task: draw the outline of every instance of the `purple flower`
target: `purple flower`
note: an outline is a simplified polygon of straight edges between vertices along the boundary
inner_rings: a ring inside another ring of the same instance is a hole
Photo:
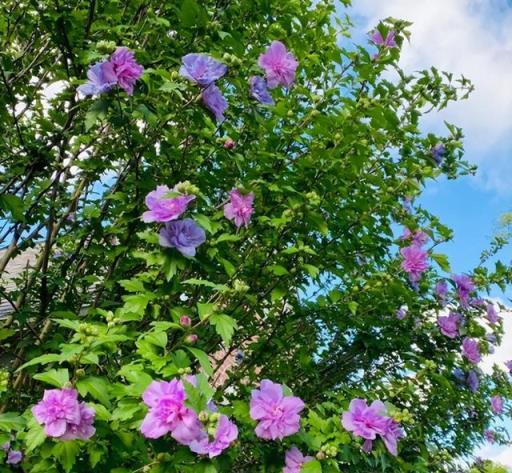
[[[135,82],[140,78],[144,71],[144,68],[135,61],[134,53],[127,48],[123,47],[119,47],[111,56],[109,62],[111,65],[118,84],[128,95],[132,95]]]
[[[176,248],[181,254],[187,257],[193,257],[196,253],[196,248],[206,241],[206,236],[204,231],[193,219],[184,219],[167,222],[160,232],[160,245],[164,247]]]
[[[494,325],[495,324],[500,320],[500,317],[495,308],[494,304],[488,302],[486,312],[486,316],[489,322],[490,323]]]
[[[143,435],[148,438],[159,438],[170,432],[173,438],[180,443],[187,445],[198,438],[202,432],[202,425],[199,421],[195,412],[185,406],[184,402],[186,398],[186,394],[182,382],[179,380],[175,379],[169,382],[161,381],[153,381],[144,392],[142,398],[144,402],[149,408],[149,410],[141,425],[140,429]]]
[[[255,432],[258,437],[269,440],[282,439],[297,432],[300,427],[300,413],[304,407],[303,401],[297,397],[283,395],[283,386],[266,379],[261,381],[260,388],[252,391],[250,406],[250,417],[254,420],[258,421]]]
[[[252,76],[250,79],[250,93],[252,97],[262,104],[267,105],[274,105],[274,101],[268,89],[266,80],[259,76]]]
[[[438,325],[440,330],[442,334],[449,338],[456,338],[459,334],[459,325],[461,321],[461,317],[460,314],[455,313],[451,313],[447,316],[442,316],[438,317]]]
[[[143,213],[142,220],[147,223],[154,222],[167,222],[176,219],[187,210],[188,204],[196,198],[192,195],[181,195],[174,197],[165,197],[172,191],[165,185],[160,185],[153,191],[149,192],[145,199],[146,206],[151,209]]]
[[[504,363],[507,368],[508,369],[510,374],[512,374],[512,360],[509,360]]]
[[[404,197],[402,200],[402,206],[406,213],[407,212],[408,214],[412,214],[414,209],[413,210],[412,202],[412,198],[410,197]]]
[[[467,307],[469,303],[469,294],[475,290],[475,286],[472,280],[469,276],[463,274],[461,275],[452,275],[452,279],[455,283],[460,303],[463,307]]]
[[[396,318],[399,320],[403,320],[407,316],[408,310],[408,306],[406,305],[402,305],[396,312]]]
[[[351,432],[355,435],[363,438],[367,440],[372,440],[376,439],[377,435],[381,435],[385,433],[387,420],[385,416],[387,410],[384,404],[380,401],[374,401],[369,407],[364,399],[355,399],[352,400],[349,406],[349,410],[344,412],[342,416],[342,425],[346,430]]]
[[[429,241],[429,236],[424,232],[420,230],[413,232],[410,229],[406,227],[403,232],[402,237],[401,235],[401,240],[407,240],[412,239],[413,243],[419,246],[423,245],[424,244]]]
[[[243,225],[248,226],[251,217],[254,210],[253,208],[254,196],[252,192],[244,195],[237,189],[232,189],[230,193],[230,201],[224,205],[224,216],[229,220],[233,220],[238,229]]]
[[[15,450],[10,450],[8,453],[6,463],[8,464],[15,465],[21,462],[23,458],[23,455],[21,451]]]
[[[479,379],[478,374],[476,370],[470,370],[466,382],[470,390],[474,393],[478,392],[479,384]]]
[[[342,424],[345,429],[360,437],[364,438],[363,451],[368,452],[372,450],[374,440],[380,435],[388,450],[393,455],[397,455],[397,440],[405,435],[400,425],[393,419],[387,416],[387,410],[384,404],[380,401],[374,401],[369,407],[364,399],[353,399],[350,404],[349,410],[343,413],[342,418]]]
[[[288,51],[283,43],[279,41],[273,41],[267,49],[265,53],[261,54],[258,60],[258,65],[265,71],[267,83],[267,85],[271,90],[280,84],[286,87],[290,87],[295,79],[295,75],[298,63],[294,56]]]
[[[417,283],[421,277],[422,273],[428,269],[429,265],[427,260],[428,254],[417,245],[413,244],[413,245],[401,249],[400,252],[403,258],[401,265],[401,268],[408,273],[410,281],[413,283]]]
[[[91,437],[95,431],[93,424],[95,414],[93,410],[87,407],[85,403],[78,402],[78,392],[74,389],[53,389],[51,390],[45,390],[42,400],[32,408],[32,412],[37,421],[44,426],[46,435],[64,440],[79,438],[85,440]]]
[[[462,350],[462,354],[470,363],[474,364],[478,364],[481,360],[481,356],[478,342],[475,340],[467,337],[463,339]]]
[[[89,407],[87,405],[84,401],[79,404],[80,412],[80,420],[78,424],[68,424],[65,434],[60,437],[61,440],[72,440],[76,439],[87,440],[93,436],[96,430],[93,425],[95,417],[95,411]]]
[[[446,297],[448,293],[448,285],[446,281],[443,280],[438,282],[437,281],[434,291],[437,298],[439,299],[440,303],[444,305],[446,301]]]
[[[491,409],[494,414],[499,415],[503,413],[504,411],[504,402],[502,397],[498,395],[496,395],[491,397]]]
[[[441,165],[444,155],[446,150],[444,145],[442,143],[438,143],[432,147],[431,152],[432,157],[438,166]]]
[[[461,384],[462,384],[466,381],[466,377],[464,371],[460,368],[455,368],[453,371],[453,375],[457,381]]]
[[[387,449],[393,456],[397,456],[398,452],[398,448],[397,444],[398,440],[404,436],[404,432],[400,424],[393,419],[389,417],[386,420],[385,431],[381,436]]]
[[[303,465],[309,461],[310,461],[314,458],[310,456],[304,456],[297,447],[293,446],[285,453],[285,466],[282,473],[300,473]]]
[[[201,96],[204,104],[213,114],[217,122],[222,122],[225,118],[224,113],[228,106],[227,102],[223,96],[221,90],[214,84],[212,84],[202,91]]]
[[[370,36],[371,41],[376,45],[385,48],[396,48],[397,44],[395,38],[396,33],[392,30],[388,32],[384,39],[380,31],[376,30]]]
[[[485,439],[490,443],[495,443],[496,439],[495,436],[495,432],[489,429],[487,429],[486,431],[485,429],[484,435]]]
[[[210,441],[206,432],[201,439],[192,441],[189,446],[190,450],[198,454],[207,455],[211,458],[218,456],[234,442],[238,436],[238,431],[237,426],[224,415],[220,415],[216,430],[212,440]]]
[[[112,65],[108,60],[100,63],[97,63],[90,68],[87,73],[88,81],[84,84],[79,86],[77,91],[86,96],[93,95],[98,95],[111,89],[117,82],[117,78],[114,72]]]
[[[199,54],[193,53],[185,55],[182,59],[183,64],[178,73],[183,77],[197,84],[202,87],[207,87],[227,73],[227,66],[219,62],[206,54]]]

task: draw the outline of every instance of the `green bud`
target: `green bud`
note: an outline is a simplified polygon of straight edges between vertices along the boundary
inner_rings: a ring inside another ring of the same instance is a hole
[[[96,43],[96,49],[101,53],[105,54],[109,54],[113,52],[116,48],[116,43],[113,41],[101,40]]]
[[[77,369],[75,372],[76,377],[79,378],[83,377],[86,374],[84,369],[80,368],[81,369]]]
[[[321,451],[316,454],[316,458],[321,461],[322,459],[323,461],[326,457],[326,454],[322,451]]]
[[[191,195],[195,195],[199,194],[200,191],[198,187],[192,184],[187,180],[176,184],[175,188],[176,192],[178,192],[182,194]]]
[[[206,423],[209,419],[209,415],[208,412],[204,411],[200,411],[198,415],[199,420],[204,423],[205,421]]]

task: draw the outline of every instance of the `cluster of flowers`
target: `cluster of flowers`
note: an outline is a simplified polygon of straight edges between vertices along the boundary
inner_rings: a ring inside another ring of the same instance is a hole
[[[84,84],[78,87],[78,91],[85,96],[96,95],[110,91],[116,84],[132,96],[135,82],[140,78],[144,70],[135,60],[133,52],[122,46],[114,52],[108,60],[97,63],[90,68],[87,74],[89,80]],[[227,72],[228,67],[206,54],[191,53],[186,55],[182,59],[182,65],[179,71],[180,75],[192,82],[201,88],[201,97],[204,104],[213,114],[217,122],[222,122],[225,118],[224,113],[229,105],[216,84]],[[273,41],[265,53],[261,54],[258,60],[258,65],[265,71],[265,78],[258,76],[253,76],[249,79],[251,96],[261,103],[271,106],[274,102],[269,90],[281,85],[289,88],[294,82],[298,62],[281,41]]]
[[[6,452],[7,452],[6,464],[15,465],[19,464],[22,460],[23,459],[23,455],[21,451],[17,450],[11,448],[11,442],[7,442],[0,446],[0,449],[5,451]]]
[[[389,452],[396,457],[397,453],[397,446],[398,440],[404,436],[404,432],[400,424],[387,414],[386,406],[380,401],[374,401],[369,407],[365,400],[361,399],[353,399],[349,406],[349,410],[343,413],[342,420],[343,427],[355,435],[364,439],[363,450],[369,453],[373,447],[373,441],[380,436]]]
[[[196,253],[196,248],[206,241],[206,236],[204,231],[192,218],[178,219],[187,209],[189,203],[196,199],[193,194],[186,194],[188,185],[181,183],[170,189],[165,185],[160,185],[146,196],[145,203],[149,210],[143,213],[142,220],[147,223],[153,222],[166,223],[160,233],[160,244],[164,247],[174,248],[187,257],[193,257]],[[227,219],[233,221],[237,228],[249,224],[253,211],[254,194],[252,192],[244,195],[237,189],[232,189],[230,193],[230,199],[224,206],[224,214]]]

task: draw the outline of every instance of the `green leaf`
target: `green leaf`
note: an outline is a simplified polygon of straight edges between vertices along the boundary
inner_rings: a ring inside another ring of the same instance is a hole
[[[20,430],[25,424],[25,419],[16,413],[12,412],[8,412],[6,413],[0,414],[0,430],[6,431],[8,432],[12,430]]]
[[[277,276],[281,276],[289,274],[289,271],[284,267],[280,265],[270,265],[272,266],[268,266],[268,270],[272,273]]]
[[[63,355],[59,354],[47,354],[36,357],[22,365],[16,370],[19,371],[24,369],[24,368],[39,364],[43,364],[42,365],[54,362],[63,361]]]
[[[451,273],[451,269],[447,255],[444,254],[434,253],[432,254],[431,255],[432,259],[437,263],[442,270],[448,273]]]
[[[195,0],[184,0],[178,13],[178,15],[181,21],[183,26],[189,28],[195,26],[202,26],[206,25],[208,20],[208,16],[206,10]]]
[[[69,382],[69,374],[68,369],[53,369],[44,373],[34,374],[33,378],[59,388],[63,387],[65,384]]]
[[[213,373],[213,369],[210,362],[207,354],[203,351],[199,349],[190,347],[186,347],[196,358],[205,372],[208,376],[212,376]]]
[[[215,326],[216,331],[221,337],[225,345],[227,346],[230,344],[234,331],[237,326],[236,321],[231,317],[225,314],[214,314],[209,318],[210,324]]]
[[[79,379],[76,383],[76,387],[80,393],[83,398],[88,394],[89,394],[95,399],[107,407],[111,406],[110,405],[109,386],[110,385],[108,381],[103,378],[91,376],[89,377]]]
[[[138,279],[131,279],[129,280],[120,280],[119,283],[123,288],[129,292],[144,292],[145,290],[143,283]]]
[[[43,426],[38,423],[33,417],[29,422],[29,429],[26,434],[25,439],[25,443],[26,447],[25,452],[28,453],[36,448],[43,443],[46,438]]]
[[[319,461],[314,459],[310,461],[303,464],[301,471],[301,473],[321,473],[322,471],[322,467],[320,462]]]
[[[211,303],[197,303],[197,308],[199,317],[201,321],[203,321],[214,313],[216,309],[216,305]]]
[[[23,200],[19,197],[15,195],[4,194],[0,196],[0,208],[7,212],[10,212],[14,220],[20,221],[24,221],[24,205]]]
[[[0,330],[0,341],[4,340],[9,338],[16,333],[16,331],[15,329],[11,329],[3,328],[1,329]]]
[[[65,472],[67,473],[71,472],[77,456],[80,451],[80,447],[76,441],[65,441],[56,443],[52,450],[53,455],[54,455],[62,466]]]
[[[204,286],[212,288],[219,292],[226,292],[228,289],[228,287],[222,284],[216,284],[212,282],[206,280],[200,279],[193,278],[183,281],[183,284],[187,284],[199,286]]]
[[[85,118],[85,128],[88,132],[94,125],[98,119],[102,119],[106,117],[107,106],[107,102],[102,100],[96,100],[91,106],[87,112]]]

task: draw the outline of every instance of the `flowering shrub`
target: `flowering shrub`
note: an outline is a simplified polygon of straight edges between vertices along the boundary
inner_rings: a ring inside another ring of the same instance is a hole
[[[458,458],[465,458],[483,441],[500,443],[507,440],[496,419],[509,414],[511,360],[488,375],[477,365],[503,338],[502,306],[478,296],[496,285],[504,289],[511,279],[512,270],[494,257],[507,242],[496,238],[475,270],[455,276],[441,248],[453,235],[436,217],[414,203],[429,180],[445,175],[451,180],[474,170],[463,160],[462,131],[449,123],[442,137],[420,132],[420,117],[470,94],[471,82],[433,69],[411,75],[398,67],[399,56],[409,35],[407,22],[383,19],[360,45],[349,40],[348,1],[312,0],[114,2],[43,2],[6,2],[0,24],[3,48],[0,56],[2,172],[0,182],[2,298],[9,307],[0,320],[0,471],[203,473],[226,472],[453,472]],[[27,261],[16,274],[19,258]]]

